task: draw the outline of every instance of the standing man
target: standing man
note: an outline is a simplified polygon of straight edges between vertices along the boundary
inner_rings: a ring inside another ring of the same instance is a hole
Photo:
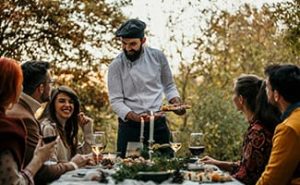
[[[155,112],[159,110],[163,100],[163,92],[170,104],[180,104],[181,102],[176,86],[173,80],[170,68],[167,60],[165,56],[161,51],[145,46],[146,38],[144,37],[145,23],[136,19],[131,19],[122,24],[115,34],[121,39],[123,52],[117,56],[110,65],[108,73],[108,82],[109,98],[113,109],[118,116],[119,126],[117,144],[117,151],[121,153],[121,158],[125,156],[128,141],[139,141],[140,135],[140,127],[141,117],[146,117],[145,121],[144,144],[147,144],[149,137],[149,118],[147,115],[151,111]],[[155,118],[154,135],[155,143],[169,143],[170,134],[164,114],[157,114]],[[185,109],[174,111],[177,115],[181,115],[185,113]]]
[[[266,68],[265,72],[267,76],[266,84],[266,88],[269,102],[278,107],[282,114],[282,122],[276,127],[273,139],[273,145],[269,161],[262,175],[256,185],[284,185],[289,184],[296,185],[300,185],[300,68],[294,65],[274,65]]]
[[[27,132],[27,136],[25,157],[24,166],[25,166],[30,162],[33,157],[36,146],[41,135],[41,130],[39,122],[36,119],[34,115],[37,109],[40,107],[40,103],[43,103],[49,100],[51,86],[49,85],[52,83],[51,78],[49,71],[49,63],[45,62],[30,61],[22,64],[23,80],[23,91],[17,104],[15,104],[11,110],[7,111],[7,115],[12,117],[16,117],[20,119],[24,122]],[[67,171],[73,170],[86,164],[88,159],[86,159],[82,156],[76,155],[70,162],[60,163],[53,165],[43,165],[35,176],[34,183],[39,185],[46,184],[58,178]]]

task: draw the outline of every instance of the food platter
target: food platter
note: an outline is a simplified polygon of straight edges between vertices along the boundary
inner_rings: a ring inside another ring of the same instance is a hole
[[[231,176],[227,173],[222,172],[218,167],[214,165],[201,163],[196,162],[194,163],[188,163],[187,165],[187,169],[185,170],[181,170],[184,180],[186,180],[203,183],[218,182],[228,182],[233,180]]]
[[[219,171],[182,171],[185,180],[187,180],[197,182],[206,182],[204,183],[211,182],[228,182],[233,181],[232,177],[227,173],[226,173]]]
[[[160,108],[160,111],[168,112],[169,111],[174,111],[184,109],[190,109],[191,107],[190,105],[184,104],[176,105],[178,104],[170,104],[166,105],[162,105]]]

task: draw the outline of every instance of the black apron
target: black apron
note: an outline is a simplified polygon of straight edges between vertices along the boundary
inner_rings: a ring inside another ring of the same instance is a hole
[[[124,158],[126,153],[127,145],[128,142],[139,142],[140,140],[140,127],[141,123],[139,122],[130,121],[124,122],[122,119],[118,118],[119,124],[118,132],[117,145],[117,151],[120,157]],[[154,143],[164,144],[170,142],[170,132],[168,127],[166,123],[166,119],[167,118],[163,117],[156,120],[155,119],[154,126]],[[144,131],[144,146],[148,146],[149,134],[149,122],[145,122]],[[173,156],[173,152],[171,148],[170,148],[162,152],[169,156]]]

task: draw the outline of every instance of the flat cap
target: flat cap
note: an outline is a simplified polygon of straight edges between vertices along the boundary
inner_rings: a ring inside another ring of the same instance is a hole
[[[130,38],[143,38],[144,36],[144,29],[146,28],[146,24],[142,21],[137,19],[129,19],[129,20],[122,24],[120,28],[116,31],[116,35],[117,37]]]

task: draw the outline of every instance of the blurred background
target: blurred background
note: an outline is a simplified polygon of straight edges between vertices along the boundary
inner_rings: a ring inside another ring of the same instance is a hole
[[[95,130],[107,132],[108,146],[105,152],[111,152],[115,151],[117,129],[117,117],[112,111],[108,101],[106,82],[107,67],[116,55],[121,51],[120,42],[114,37],[114,33],[121,23],[130,18],[139,18],[147,23],[147,45],[163,50],[169,61],[179,91],[184,102],[191,105],[192,109],[188,110],[186,115],[180,117],[168,112],[168,122],[170,129],[180,131],[183,145],[177,155],[182,156],[188,153],[188,140],[191,132],[199,131],[205,133],[206,153],[219,159],[239,159],[241,143],[248,124],[240,113],[236,111],[231,99],[234,79],[243,73],[253,73],[263,77],[263,70],[266,65],[276,63],[300,63],[300,0],[282,1],[260,1],[256,3],[249,1],[231,1],[227,3],[216,0],[155,0],[151,1],[125,0],[90,0],[0,0],[0,55],[14,58],[22,62],[30,60],[38,60],[49,61],[52,66],[52,75],[56,81],[55,86],[64,84],[74,88],[79,95],[82,104],[81,109],[95,120]]]

